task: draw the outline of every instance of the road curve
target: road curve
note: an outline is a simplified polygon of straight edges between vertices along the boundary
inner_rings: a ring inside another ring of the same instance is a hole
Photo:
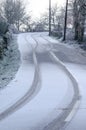
[[[77,82],[76,80],[65,66],[55,55],[52,51],[51,48],[48,53],[51,58],[53,62],[60,66],[60,68],[64,71],[71,81],[73,85],[74,95],[72,101],[71,100],[70,104],[68,104],[67,108],[64,110],[63,111],[59,116],[60,117],[58,117],[51,122],[46,126],[45,127],[43,130],[58,130],[62,129],[61,130],[67,126],[65,125],[69,125],[68,124],[71,120],[77,111],[79,107],[80,103],[81,96],[79,91],[79,87]],[[49,43],[47,44],[51,43],[49,44],[52,44],[52,42],[50,43],[50,41],[48,41],[48,40],[44,38],[45,40]],[[33,39],[37,42],[38,42],[36,38]],[[43,38],[43,36],[42,37],[41,35],[39,36]]]
[[[74,78],[64,65],[54,54],[50,49],[48,52],[48,53],[52,60],[54,62],[67,74],[70,79],[73,85],[74,92],[74,96],[72,100],[68,105],[66,109],[62,111],[63,112],[59,115],[60,116],[56,118],[51,122],[44,127],[43,130],[58,130],[62,129],[70,122],[71,118],[75,113],[78,108],[80,101],[80,95],[79,91],[78,84]],[[36,48],[32,48],[33,50],[33,57],[35,66],[35,70],[34,79],[32,84],[31,89],[29,89],[27,93],[19,100],[12,106],[2,113],[0,115],[0,120],[4,119],[6,117],[18,109],[22,106],[29,100],[31,100],[31,99],[34,95],[37,90],[36,90],[39,85],[40,78],[39,69],[36,56],[36,52],[37,46],[39,42],[37,41],[36,37],[33,37],[32,35],[32,37],[36,42],[37,43],[35,47]],[[28,40],[27,41],[28,43]]]
[[[36,95],[38,90],[39,90],[40,80],[39,67],[37,61],[36,54],[35,56],[35,51],[32,47],[33,53],[33,59],[35,67],[34,79],[33,80],[32,84],[30,88],[24,95],[21,99],[20,99],[14,104],[10,107],[4,111],[0,113],[0,120],[2,120],[8,116],[16,111],[27,103],[27,101],[29,101]]]
[[[63,63],[59,61],[59,60],[55,55],[54,53],[50,52],[49,53],[49,54],[53,61],[60,66],[62,70],[66,73],[72,82],[74,91],[74,95],[72,100],[65,109],[66,110],[62,110],[64,111],[58,116],[60,117],[58,117],[45,127],[43,130],[58,130],[62,129],[67,126],[69,122],[70,122],[77,111],[79,107],[80,103],[81,96],[79,90],[78,84],[74,77],[72,75],[64,65]]]

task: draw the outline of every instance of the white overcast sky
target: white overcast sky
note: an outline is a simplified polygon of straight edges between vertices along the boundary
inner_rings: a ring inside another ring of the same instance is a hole
[[[49,6],[49,0],[23,0],[24,3],[26,7],[27,13],[30,11],[33,13],[31,13],[33,18],[39,18],[41,13],[42,15],[44,11],[45,13],[46,10]],[[56,2],[58,5],[59,6],[63,6],[66,2],[66,0],[51,0],[52,5],[54,5]],[[3,1],[5,0],[0,0],[0,2]]]
[[[33,18],[39,17],[41,13],[42,14],[46,9],[47,7],[48,9],[48,4],[49,0],[24,0],[26,4],[27,9],[27,13],[29,9],[30,11],[31,9]],[[54,5],[56,2],[59,6],[63,6],[64,5],[66,0],[50,0],[52,1],[52,5]],[[29,5],[28,6],[28,4],[29,4]]]

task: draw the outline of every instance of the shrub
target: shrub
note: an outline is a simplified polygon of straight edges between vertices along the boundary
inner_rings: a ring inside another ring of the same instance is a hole
[[[5,22],[1,21],[0,22],[0,33],[1,35],[5,34],[8,30],[8,28],[9,24]]]
[[[4,51],[4,41],[2,37],[0,35],[0,57],[1,59]]]

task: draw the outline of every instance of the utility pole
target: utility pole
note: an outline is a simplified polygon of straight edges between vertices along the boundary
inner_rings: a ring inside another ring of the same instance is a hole
[[[67,25],[67,21],[68,9],[68,0],[66,0],[66,4],[65,17],[64,28],[64,32],[63,41],[67,40],[66,39],[66,35]]]
[[[51,0],[49,0],[49,37],[51,34]]]

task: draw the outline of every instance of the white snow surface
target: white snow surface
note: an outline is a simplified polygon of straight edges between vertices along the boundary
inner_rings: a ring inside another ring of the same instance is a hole
[[[61,108],[65,107],[69,103],[73,96],[73,90],[71,82],[64,72],[57,66],[53,64],[47,63],[43,63],[39,65],[40,69],[41,83],[41,88],[39,92],[33,99],[20,109],[5,119],[1,121],[0,122],[0,130],[41,130],[49,123],[54,119],[62,112]],[[2,111],[11,105],[24,95],[25,93],[30,87],[33,80],[34,74],[34,65],[29,63],[29,55],[32,51],[31,47],[32,45],[34,49],[36,44],[31,37],[32,34],[20,34],[18,39],[19,49],[21,53],[21,57],[22,63],[19,69],[15,79],[11,82],[6,89],[0,92],[0,112]],[[65,63],[66,66],[76,79],[78,81],[82,98],[82,100],[80,108],[73,120],[71,121],[69,126],[65,129],[70,130],[86,130],[85,120],[86,120],[86,93],[85,89],[86,83],[85,84],[86,70],[86,66],[84,65],[74,64],[70,63]],[[49,40],[54,43],[60,45],[60,42],[56,42],[58,41],[47,36],[47,33],[35,33],[36,37],[35,38],[41,34],[42,35]],[[77,62],[82,58],[81,53],[79,58],[77,61],[77,56],[72,60]],[[48,44],[48,42],[44,43],[46,42],[40,38],[39,39],[40,43],[44,44]],[[71,47],[67,47],[71,50],[73,50],[72,45]],[[69,57],[74,58],[74,57],[71,53]],[[28,39],[28,45],[26,40],[24,39]],[[68,46],[66,45],[62,45],[66,47]],[[12,85],[13,86],[15,87],[13,89]],[[76,48],[76,52],[78,51]],[[46,51],[48,51],[49,50],[44,50]],[[84,56],[83,59],[81,60],[84,60]],[[38,51],[38,52],[42,53],[39,51]],[[9,87],[10,84],[11,87]],[[60,50],[61,52],[61,47]],[[43,45],[42,46],[43,49]]]
[[[40,91],[37,96],[22,108],[15,113],[13,114],[9,117],[4,120],[0,123],[0,129],[9,130],[7,129],[20,130],[26,130],[30,129],[33,130],[37,129],[41,129],[47,125],[47,123],[48,123],[58,116],[61,112],[60,105],[60,103],[63,103],[64,97],[68,95],[65,95],[70,92],[68,91],[72,89],[68,89],[68,88],[70,84],[70,88],[72,87],[70,82],[67,76],[59,69],[55,66],[48,64],[42,64],[41,67],[41,73],[42,87]],[[70,98],[72,98],[72,94],[71,93]],[[68,103],[68,101],[65,102]],[[58,81],[58,85],[57,83]],[[65,91],[62,91],[63,90]],[[70,103],[70,100],[69,101]]]
[[[43,128],[54,119],[61,113],[63,107],[67,107],[65,106],[72,100],[73,94],[73,89],[72,84],[70,80],[67,76],[57,65],[50,63],[43,63],[39,65],[40,69],[41,83],[41,88],[39,92],[33,99],[20,109],[5,119],[1,121],[0,122],[0,130],[36,130],[40,129],[41,130]],[[8,86],[6,90],[1,91],[0,98],[1,101],[0,102],[1,103],[0,108],[0,112],[4,110],[10,106],[14,103],[25,94],[25,93],[30,87],[33,80],[34,72],[34,68],[33,64],[30,64],[29,59],[29,54],[32,52],[31,47],[32,45],[34,49],[36,44],[35,41],[33,44],[33,41],[30,35],[27,36],[26,34],[20,34],[18,38],[19,49],[21,54],[21,58],[22,62],[15,79],[9,84],[10,86],[11,87]],[[24,40],[28,38],[28,45],[26,40]],[[68,93],[70,92],[71,94]]]
[[[82,96],[81,100],[81,104],[79,109],[75,116],[66,129],[67,130],[86,130],[86,121],[85,123],[86,119],[86,65],[71,64],[67,63],[66,64],[66,65],[76,79],[78,81],[81,95]]]

